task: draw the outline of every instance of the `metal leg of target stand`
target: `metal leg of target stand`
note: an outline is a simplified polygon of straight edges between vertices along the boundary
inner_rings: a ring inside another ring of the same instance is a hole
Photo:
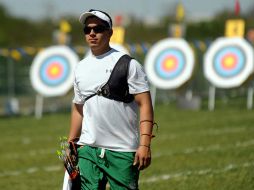
[[[155,108],[156,94],[156,87],[152,85],[151,84],[150,90],[151,88],[150,92],[151,90],[151,96],[153,108],[154,110]]]
[[[215,107],[215,98],[216,88],[214,86],[210,86],[209,88],[209,92],[208,107],[209,111],[213,111]]]
[[[43,107],[43,96],[39,94],[36,95],[35,111],[35,116],[38,120],[39,119],[42,117]]]
[[[252,109],[253,105],[253,87],[249,87],[247,93],[247,109],[250,110]]]

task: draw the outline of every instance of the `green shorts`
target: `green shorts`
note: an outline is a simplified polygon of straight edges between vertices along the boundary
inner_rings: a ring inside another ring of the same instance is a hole
[[[84,146],[78,149],[79,166],[81,182],[81,190],[102,190],[106,189],[107,182],[109,182],[110,188],[112,190],[138,190],[138,185],[139,171],[137,167],[132,165],[135,157],[135,152],[120,152],[112,151],[88,146]]]

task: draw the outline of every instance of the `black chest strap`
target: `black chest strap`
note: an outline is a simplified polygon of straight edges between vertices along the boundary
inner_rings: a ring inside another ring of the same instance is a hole
[[[97,92],[85,98],[85,101],[96,95],[100,95],[106,98],[112,99],[118,101],[124,102],[125,103],[129,103],[133,101],[135,97],[131,94],[129,94],[129,88],[127,79],[128,77],[129,69],[129,65],[132,58],[128,55],[123,55],[117,62],[113,69],[109,78],[109,79],[105,85],[100,88]]]

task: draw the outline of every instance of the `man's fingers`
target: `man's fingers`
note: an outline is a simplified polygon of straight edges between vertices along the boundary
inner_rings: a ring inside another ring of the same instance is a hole
[[[138,158],[139,160],[138,154],[135,154],[135,156],[134,160],[133,165],[137,165],[138,163]]]
[[[149,157],[146,162],[145,167],[146,169],[151,163],[151,159]]]
[[[148,163],[148,160],[146,159],[144,159],[144,166],[142,167],[146,168]]]
[[[151,158],[150,157],[148,158],[144,158],[143,160],[143,164],[140,168],[142,169],[140,170],[147,168],[151,163]]]
[[[140,158],[139,161],[139,165],[138,169],[141,170],[144,168],[144,158]]]
[[[136,165],[140,171],[141,170],[142,170],[146,168],[150,165],[151,161],[151,156],[148,154],[150,154],[149,152],[147,153],[140,151],[138,151],[135,155],[135,156],[134,160],[133,165]]]

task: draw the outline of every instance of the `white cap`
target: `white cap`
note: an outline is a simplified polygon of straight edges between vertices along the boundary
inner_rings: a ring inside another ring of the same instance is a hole
[[[86,19],[90,16],[94,16],[102,20],[107,22],[110,28],[112,28],[112,21],[109,15],[106,13],[102,11],[98,10],[93,10],[93,9],[87,12],[85,12],[81,14],[79,19],[80,23],[84,25],[86,21]]]

